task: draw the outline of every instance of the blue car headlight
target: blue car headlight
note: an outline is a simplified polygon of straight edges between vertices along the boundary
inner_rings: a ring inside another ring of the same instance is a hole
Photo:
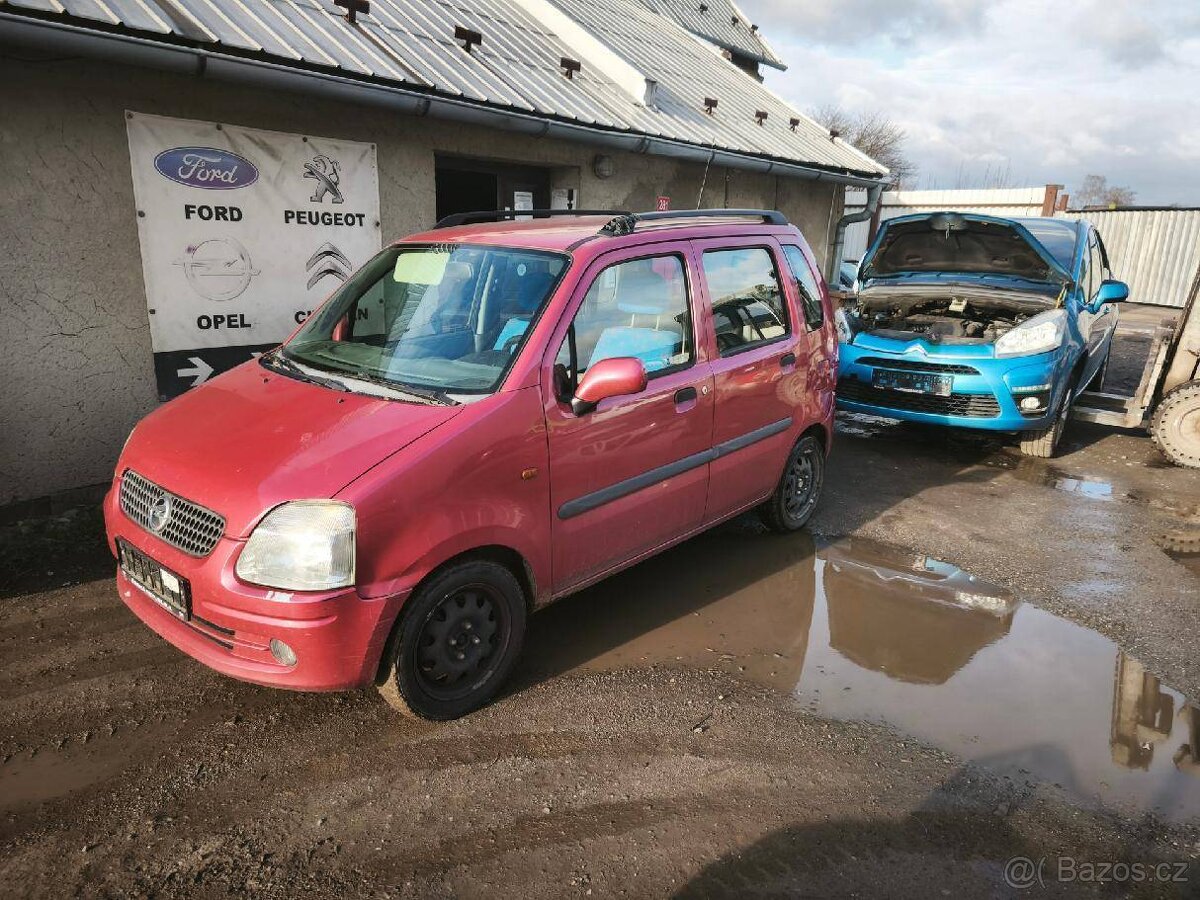
[[[1062,309],[1054,309],[1034,316],[1026,320],[1000,337],[993,345],[996,358],[1032,355],[1046,352],[1061,346],[1066,332],[1066,311]]]

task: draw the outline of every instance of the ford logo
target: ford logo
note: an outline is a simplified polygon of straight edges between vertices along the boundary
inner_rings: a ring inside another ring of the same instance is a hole
[[[155,157],[154,166],[161,175],[180,184],[204,189],[229,190],[249,186],[258,179],[258,170],[254,164],[238,154],[221,149],[198,147],[180,147],[164,151]]]

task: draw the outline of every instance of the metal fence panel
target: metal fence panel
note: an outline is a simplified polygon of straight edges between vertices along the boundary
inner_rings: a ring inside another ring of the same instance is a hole
[[[1200,264],[1200,209],[1132,209],[1107,211],[1069,212],[1058,214],[1071,219],[1086,219],[1097,228],[1106,247],[1114,275],[1130,285],[1130,301],[1179,308],[1185,304],[1188,290]]]

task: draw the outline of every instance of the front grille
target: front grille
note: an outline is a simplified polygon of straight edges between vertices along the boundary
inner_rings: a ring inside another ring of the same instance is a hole
[[[907,371],[916,371],[962,375],[980,375],[979,371],[973,367],[965,365],[940,363],[917,360],[903,360],[875,357],[864,357],[855,361],[861,365]]]
[[[955,393],[945,396],[877,388],[856,379],[845,379],[839,382],[837,392],[839,397],[852,402],[863,403],[885,408],[935,414],[977,418],[994,418],[1000,415],[1000,407],[994,395]]]
[[[127,470],[122,477],[120,489],[120,503],[122,512],[141,527],[189,555],[202,557],[210,554],[224,533],[225,521],[222,516],[180,496],[175,495],[131,470]],[[167,512],[164,521],[162,515],[164,500]]]

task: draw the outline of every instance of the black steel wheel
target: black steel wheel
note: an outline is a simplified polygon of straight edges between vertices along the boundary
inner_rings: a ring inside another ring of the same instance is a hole
[[[386,678],[379,687],[386,701],[407,715],[436,721],[460,717],[486,704],[496,694],[514,664],[522,643],[526,618],[526,601],[523,590],[510,570],[490,560],[472,560],[451,566],[431,578],[405,605],[391,643]]]
[[[820,441],[812,435],[805,435],[793,447],[774,493],[758,510],[761,520],[771,529],[780,532],[790,532],[803,527],[811,517],[818,503],[823,485],[825,461],[824,449]]]

